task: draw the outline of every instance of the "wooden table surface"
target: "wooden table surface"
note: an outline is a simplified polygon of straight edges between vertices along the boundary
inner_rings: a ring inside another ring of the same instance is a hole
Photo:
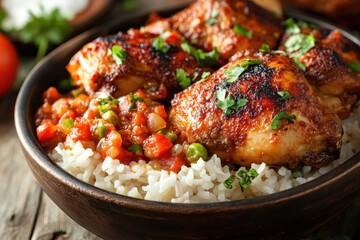
[[[6,95],[0,98],[0,239],[6,240],[21,239],[42,240],[65,239],[73,240],[84,239],[101,239],[83,228],[75,222],[54,204],[42,190],[30,171],[24,158],[15,129],[13,115],[17,91],[16,89]],[[354,201],[350,203],[347,209],[324,225],[305,239],[337,239],[341,240],[360,239],[360,194]],[[154,1],[144,0],[139,0],[139,5],[141,9],[155,10],[162,7],[174,6],[182,1],[172,1],[158,0]]]

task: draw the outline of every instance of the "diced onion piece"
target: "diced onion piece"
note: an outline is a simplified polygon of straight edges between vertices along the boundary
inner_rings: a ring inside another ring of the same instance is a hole
[[[147,124],[151,132],[154,133],[159,130],[165,128],[166,128],[166,122],[159,114],[155,113],[150,113],[147,118]]]

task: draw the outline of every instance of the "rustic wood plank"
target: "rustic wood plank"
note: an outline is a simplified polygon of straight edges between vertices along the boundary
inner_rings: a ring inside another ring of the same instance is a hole
[[[32,238],[32,240],[39,240],[62,239],[75,240],[79,239],[94,240],[99,240],[101,239],[88,231],[76,223],[59,208],[55,204],[44,192],[42,195],[42,199],[37,220]]]
[[[33,228],[39,204],[41,190],[35,179],[32,175],[30,171],[20,148],[20,144],[15,130],[13,118],[13,109],[16,97],[16,93],[14,92],[0,99],[0,174],[1,178],[0,185],[0,239],[29,239]]]

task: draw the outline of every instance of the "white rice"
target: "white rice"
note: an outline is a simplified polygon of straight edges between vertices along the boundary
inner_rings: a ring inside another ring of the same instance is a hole
[[[102,189],[136,198],[177,203],[190,203],[213,202],[236,200],[270,194],[294,187],[314,179],[328,172],[344,162],[360,150],[360,107],[357,107],[349,118],[343,122],[344,131],[343,142],[340,158],[320,169],[304,166],[300,171],[294,172],[283,167],[277,170],[270,168],[264,163],[260,164],[252,164],[252,168],[256,169],[259,175],[254,179],[248,188],[242,191],[236,180],[232,185],[233,189],[227,189],[223,183],[231,174],[228,166],[222,166],[220,159],[214,155],[206,162],[200,159],[197,163],[193,163],[190,167],[183,166],[177,174],[173,172],[155,170],[144,161],[127,165],[121,164],[118,160],[108,157],[102,162],[99,153],[94,152],[90,149],[84,149],[80,143],[76,143],[72,149],[65,149],[61,142],[49,155],[65,170],[79,179]]]

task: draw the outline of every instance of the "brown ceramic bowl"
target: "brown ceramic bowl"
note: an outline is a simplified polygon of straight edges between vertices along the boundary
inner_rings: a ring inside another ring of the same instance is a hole
[[[250,239],[295,239],[306,235],[333,217],[347,206],[360,190],[360,157],[359,153],[340,166],[326,174],[312,181],[285,191],[265,196],[242,200],[228,202],[201,204],[179,204],[158,202],[136,199],[105,191],[80,181],[69,174],[55,164],[46,154],[37,141],[34,122],[34,115],[36,110],[40,105],[42,93],[50,86],[57,85],[58,81],[66,76],[65,66],[73,54],[77,51],[86,43],[99,36],[126,30],[130,27],[138,27],[144,24],[147,14],[142,14],[117,20],[106,25],[87,32],[67,42],[55,50],[36,66],[29,75],[23,85],[18,96],[15,111],[15,120],[17,132],[25,155],[31,170],[44,190],[49,196],[60,208],[77,222],[90,231],[106,239]],[[287,12],[288,16],[312,22],[330,29],[334,26],[295,12]],[[346,36],[360,47],[360,41],[347,32],[343,31]],[[177,10],[172,9],[161,13],[170,14]]]

